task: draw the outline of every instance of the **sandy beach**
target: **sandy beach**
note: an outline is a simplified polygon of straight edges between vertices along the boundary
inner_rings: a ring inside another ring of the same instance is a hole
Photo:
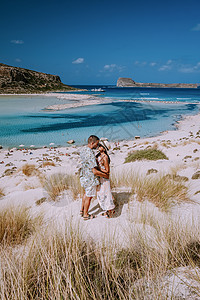
[[[44,109],[49,110],[62,110],[72,108],[81,107],[90,105],[94,105],[111,102],[113,101],[111,99],[110,101],[103,98],[101,98],[95,95],[74,94],[61,94],[57,95],[53,93],[51,94],[47,94],[44,96],[56,96],[58,99],[70,101],[70,103],[53,105],[49,106]]]
[[[44,97],[54,97],[61,100],[66,100],[67,103],[57,104],[48,106],[44,108],[44,110],[48,110],[57,111],[72,108],[81,107],[91,105],[95,105],[105,103],[112,102],[112,100],[102,98],[97,95],[77,94],[73,94],[69,92],[70,93],[51,93],[31,94],[0,94],[0,98],[2,96],[8,96],[10,97],[14,96],[37,97],[39,96]]]
[[[111,103],[116,100],[114,100],[111,98],[104,98],[99,96],[99,94],[94,94],[90,95],[86,94],[77,94],[68,92],[68,93],[52,93],[30,94],[0,94],[0,98],[2,96],[12,96],[35,97],[39,97],[37,96],[46,97],[54,97],[60,100],[62,100],[62,102],[66,100],[66,103],[50,105],[45,107],[43,110],[50,111],[56,111],[65,110],[73,108],[83,107],[88,106],[102,104],[107,103]],[[139,103],[150,103],[148,104],[154,103],[165,104],[169,104],[169,102],[164,100],[160,101],[153,99],[148,100],[146,99],[120,99],[120,102]],[[170,104],[180,104],[183,102],[179,101],[170,101]],[[184,104],[196,104],[196,102],[184,102]]]
[[[166,211],[161,210],[148,198],[143,202],[138,201],[137,195],[131,194],[128,186],[114,186],[112,190],[116,201],[116,212],[112,220],[101,216],[101,211],[96,199],[92,201],[89,212],[96,214],[96,219],[85,221],[79,215],[81,200],[80,194],[75,197],[70,190],[62,191],[53,201],[49,195],[44,183],[48,181],[51,176],[63,176],[67,174],[73,176],[77,173],[80,166],[79,154],[80,148],[75,145],[58,148],[51,146],[39,149],[24,149],[22,144],[18,149],[14,148],[9,151],[4,149],[0,149],[0,189],[2,193],[0,201],[0,210],[2,211],[12,206],[16,207],[23,205],[29,208],[32,216],[43,214],[43,229],[48,227],[52,223],[60,230],[64,230],[66,222],[70,222],[75,226],[80,226],[84,239],[91,240],[98,245],[115,243],[116,249],[129,247],[129,234],[135,235],[139,232],[146,237],[147,243],[158,250],[156,233],[154,227],[149,222],[145,225],[141,223],[142,212],[148,215],[152,214],[158,222],[164,222],[168,217],[176,223],[190,228],[199,227],[200,203],[200,115],[188,116],[177,123],[177,130],[164,132],[158,136],[154,137],[129,141],[121,141],[117,143],[110,143],[111,147],[109,152],[111,160],[111,180],[117,173],[118,177],[128,174],[137,174],[137,178],[154,178],[165,175],[177,178],[186,178],[184,183],[188,190],[188,201],[175,204]],[[167,160],[158,160],[154,161],[146,160],[124,163],[129,152],[150,148],[159,149],[167,156]],[[23,172],[23,167],[28,164],[33,166],[34,172],[29,176]],[[187,295],[187,287],[184,286],[184,291]]]
[[[156,137],[147,138],[129,141],[120,141],[116,146],[116,143],[111,143],[110,153],[112,173],[134,170],[140,174],[145,175],[149,169],[153,168],[162,173],[169,173],[172,168],[181,169],[177,173],[182,176],[187,176],[189,180],[188,183],[190,194],[190,198],[199,204],[200,198],[199,193],[195,194],[199,189],[200,179],[192,180],[191,178],[194,173],[199,170],[200,160],[200,136],[199,132],[200,114],[193,116],[189,116],[177,123],[177,130],[165,132]],[[31,149],[24,149],[23,145],[17,149],[14,148],[9,151],[4,149],[0,149],[0,186],[3,190],[5,195],[1,198],[0,205],[6,205],[9,201],[17,205],[24,202],[26,205],[27,198],[33,209],[37,209],[35,202],[44,196],[45,192],[36,177],[28,177],[22,174],[21,168],[26,164],[34,164],[37,169],[43,174],[41,175],[47,177],[52,174],[63,173],[75,174],[80,166],[79,155],[80,147],[73,145],[66,147],[57,148],[52,145],[46,148],[34,149],[34,145]],[[129,152],[148,148],[155,147],[164,152],[168,160],[149,161],[147,160],[133,162],[124,164],[125,159]],[[65,195],[62,200],[63,206],[62,210],[63,220],[69,213],[69,207],[72,215],[80,221],[78,214],[80,203],[80,199],[68,199]],[[108,220],[100,218],[96,219],[85,224],[89,229],[96,228],[102,229]],[[126,206],[124,204],[122,214],[113,220],[109,220],[109,224],[113,223],[116,231],[115,221],[119,224],[116,228],[120,228],[119,221],[125,222],[124,213],[126,216]],[[39,208],[45,210],[45,214],[49,215],[52,205],[51,201],[47,201]],[[56,165],[43,167],[42,165],[46,161],[50,161]],[[59,212],[60,201],[53,204],[54,210],[58,209]],[[188,218],[192,217],[192,211],[188,211]],[[31,183],[32,189],[24,188]],[[91,222],[97,226],[89,228]],[[97,204],[96,199],[91,207]],[[182,216],[182,209],[180,208],[180,216]],[[197,214],[197,208],[193,211]],[[54,214],[54,219],[58,214]],[[92,235],[96,233],[89,232]]]

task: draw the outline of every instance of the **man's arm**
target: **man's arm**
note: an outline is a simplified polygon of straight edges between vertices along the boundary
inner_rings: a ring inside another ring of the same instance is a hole
[[[106,173],[99,170],[95,167],[95,168],[92,169],[92,171],[94,174],[94,175],[106,178],[107,179],[109,179],[109,173]]]

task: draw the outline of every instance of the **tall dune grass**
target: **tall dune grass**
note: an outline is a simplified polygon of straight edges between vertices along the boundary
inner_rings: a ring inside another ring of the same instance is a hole
[[[97,246],[94,243],[84,240],[80,230],[67,223],[65,231],[58,231],[54,224],[49,225],[48,230],[38,232],[19,250],[17,257],[14,251],[0,249],[1,253],[0,258],[1,269],[0,278],[0,296],[2,300],[7,299],[117,299],[167,299],[168,291],[162,287],[163,277],[167,275],[170,270],[182,266],[190,266],[193,268],[199,265],[200,260],[193,257],[198,254],[197,249],[190,250],[190,246],[192,242],[200,245],[199,236],[199,224],[193,224],[194,226],[187,224],[184,226],[170,219],[167,214],[163,214],[163,218],[159,218],[149,213],[145,225],[154,226],[157,236],[154,243],[150,244],[147,239],[148,231],[135,230],[135,232],[130,233],[127,243],[127,247],[115,247],[104,244]],[[194,279],[200,284],[199,277]],[[133,222],[134,228],[138,224]]]
[[[37,176],[39,178],[41,185],[44,185],[45,177],[39,170],[36,165],[32,164],[30,164],[26,163],[26,164],[22,166],[21,170],[24,175],[28,177],[35,176]]]
[[[113,243],[107,244],[104,240],[99,244],[87,239],[84,231],[80,230],[80,225],[76,225],[70,220],[66,221],[66,227],[62,231],[55,223],[49,223],[47,228],[35,227],[38,221],[31,218],[27,208],[6,210],[0,214],[0,299],[4,300],[9,299],[82,299],[86,300],[95,299],[121,299],[126,300],[166,299],[170,295],[176,295],[176,286],[169,290],[164,281],[170,272],[175,272],[178,267],[188,268],[188,276],[196,283],[190,287],[195,295],[200,298],[200,277],[198,272],[194,273],[194,269],[200,267],[200,222],[183,222],[172,218],[168,210],[173,201],[187,201],[187,189],[182,182],[175,182],[168,176],[160,175],[144,177],[133,172],[116,174],[112,172],[112,185],[118,187],[131,187],[135,201],[129,201],[128,225],[124,230],[124,244],[120,245],[113,235]],[[71,189],[76,197],[81,191],[80,182],[77,176],[62,174],[55,174],[46,179],[44,187],[53,201],[66,189]],[[170,299],[179,299],[178,297],[174,296]]]
[[[75,198],[80,194],[82,190],[78,176],[61,173],[57,173],[53,174],[47,178],[44,184],[44,188],[49,196],[50,199],[54,201],[56,201],[56,199],[63,191],[68,190],[68,189],[72,191],[74,198]]]
[[[155,176],[144,176],[132,171],[128,172],[124,172],[112,173],[111,176],[112,187],[121,187],[123,186],[131,188],[133,193],[137,195],[137,200],[142,201],[148,200],[154,203],[158,207],[163,210],[169,209],[173,203],[185,201],[189,201],[187,194],[188,189],[187,188],[182,181],[176,182],[169,177],[171,176],[167,176],[159,174]]]
[[[3,188],[0,188],[0,198],[4,196],[4,193]]]
[[[38,171],[35,165],[34,164],[30,164],[26,163],[28,164],[23,165],[21,169],[24,175],[29,176],[27,177],[32,176],[39,174],[38,173]]]
[[[36,225],[42,221],[39,217],[32,218],[29,213],[29,209],[27,207],[23,206],[13,207],[15,206],[10,206],[8,207],[0,210],[0,245],[6,246],[9,245],[16,245],[20,244],[25,240],[34,232],[35,228]]]

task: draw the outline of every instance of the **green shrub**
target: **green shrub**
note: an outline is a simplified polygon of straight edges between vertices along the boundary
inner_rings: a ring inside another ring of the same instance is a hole
[[[128,154],[128,155],[125,160],[125,163],[134,162],[132,161],[141,160],[155,160],[164,159],[168,159],[165,154],[162,151],[155,149],[150,148],[152,149],[138,150],[133,152]]]

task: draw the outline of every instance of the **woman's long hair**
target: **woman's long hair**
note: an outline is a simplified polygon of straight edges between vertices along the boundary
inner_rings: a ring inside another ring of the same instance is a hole
[[[108,159],[108,163],[110,164],[110,158],[107,151],[108,149],[102,140],[101,142],[100,140],[99,147],[102,146],[103,147],[105,151],[103,152],[107,155]],[[100,152],[95,156],[98,157],[101,153]]]

